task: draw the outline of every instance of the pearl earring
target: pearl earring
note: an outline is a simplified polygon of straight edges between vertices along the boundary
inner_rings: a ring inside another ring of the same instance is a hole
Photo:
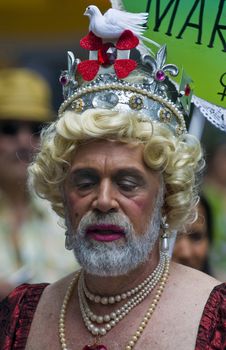
[[[169,251],[169,231],[168,233],[169,226],[167,222],[166,221],[166,216],[162,218],[161,226],[163,233],[162,231],[161,240],[161,251],[166,253],[167,252]]]

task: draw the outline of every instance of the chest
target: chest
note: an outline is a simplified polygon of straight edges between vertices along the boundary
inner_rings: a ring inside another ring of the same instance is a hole
[[[143,306],[134,311],[103,337],[100,339],[99,344],[105,345],[108,350],[127,350],[126,346],[131,345],[130,341],[134,341],[134,350],[172,350],[184,348],[182,350],[194,350],[196,341],[197,331],[199,323],[199,317],[193,313],[194,317],[191,318],[190,310],[181,310],[177,313],[177,309],[167,308],[159,305],[143,331],[137,337],[137,331],[143,318],[144,313]],[[27,344],[26,350],[38,350],[42,349],[55,350],[62,350],[59,340],[58,323],[58,315],[50,313],[46,319],[41,322],[37,319],[33,324]],[[65,326],[65,333],[67,349],[74,350],[83,350],[86,344],[93,344],[94,340],[87,331],[80,316],[79,310],[73,310],[77,313],[69,313]]]

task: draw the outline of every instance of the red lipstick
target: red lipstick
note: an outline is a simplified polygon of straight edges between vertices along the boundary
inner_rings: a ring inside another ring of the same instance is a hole
[[[86,233],[90,238],[97,241],[108,242],[109,242],[120,239],[125,236],[124,230],[120,226],[109,224],[97,224],[95,225],[91,225],[87,228]]]

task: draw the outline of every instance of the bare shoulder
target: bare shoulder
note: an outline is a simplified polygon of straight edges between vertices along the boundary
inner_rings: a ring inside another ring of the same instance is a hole
[[[159,311],[154,314],[153,317],[152,328],[156,324],[154,331],[156,335],[156,342],[159,342],[158,349],[180,349],[183,343],[183,350],[190,350],[195,348],[197,333],[204,309],[211,292],[213,288],[222,283],[203,273],[188,267],[172,262],[171,264],[169,278],[162,296],[158,307]],[[172,337],[172,334],[176,334],[176,337]],[[169,339],[171,339],[170,346],[169,345]],[[164,313],[165,317],[161,317]]]
[[[188,279],[189,278],[191,282],[194,281],[194,284],[197,285],[197,283],[204,287],[209,287],[207,286],[213,287],[221,283],[221,282],[216,279],[213,277],[207,274],[192,268],[176,263],[172,262],[171,265],[171,271],[172,275],[177,277],[180,282],[180,283],[184,282],[186,283]]]
[[[26,350],[54,348],[55,349],[59,348],[57,335],[58,333],[58,323],[60,311],[65,294],[68,286],[72,280],[74,275],[72,274],[46,287],[41,297],[39,302],[32,322],[26,347]],[[45,330],[48,329],[48,332]],[[45,337],[42,335],[45,334]]]
[[[74,276],[73,272],[72,274],[68,275],[61,279],[49,285],[45,290],[42,297],[42,301],[46,300],[48,302],[52,300],[59,300],[60,298],[61,302],[63,298],[69,285],[71,282]]]
[[[66,291],[74,276],[74,274],[71,274],[47,286],[44,291],[41,297],[38,305],[36,311],[34,319],[40,318],[44,315],[53,315],[54,313],[58,314],[62,304],[62,302],[66,293]]]
[[[172,261],[171,268],[171,280],[172,284],[171,285],[174,290],[174,294],[180,294],[183,299],[190,300],[193,304],[198,302],[204,305],[208,299],[209,296],[214,287],[222,283],[214,278],[204,273],[189,267],[184,266],[180,264],[174,263]]]

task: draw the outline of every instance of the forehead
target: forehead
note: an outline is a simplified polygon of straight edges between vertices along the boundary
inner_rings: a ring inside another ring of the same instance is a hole
[[[146,173],[150,173],[158,178],[158,172],[152,170],[148,167],[146,165],[143,158],[143,153],[144,147],[142,144],[130,143],[123,143],[118,141],[102,140],[96,140],[79,146],[73,158],[71,166],[72,170],[87,167],[91,168],[95,168],[108,171],[117,171],[117,169],[130,168],[130,167],[136,169],[141,172]]]
[[[115,163],[119,163],[119,161],[122,166],[122,161],[126,162],[125,165],[131,164],[129,165],[145,166],[143,159],[143,146],[139,144],[133,144],[123,143],[118,141],[102,140],[96,140],[80,145],[77,150],[72,161],[72,165],[75,166],[85,165],[89,163],[92,163],[88,165],[98,166],[98,164],[104,162],[107,164]]]

